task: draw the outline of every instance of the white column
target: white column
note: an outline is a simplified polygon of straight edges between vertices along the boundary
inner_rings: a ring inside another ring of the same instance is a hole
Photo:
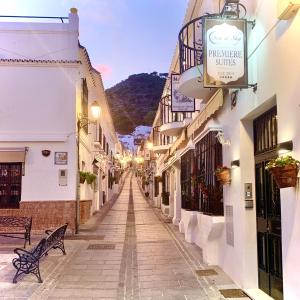
[[[181,179],[180,181],[181,173],[180,166],[179,166],[175,168],[175,174],[174,178],[175,182],[174,199],[174,211],[173,224],[178,225],[181,219]]]

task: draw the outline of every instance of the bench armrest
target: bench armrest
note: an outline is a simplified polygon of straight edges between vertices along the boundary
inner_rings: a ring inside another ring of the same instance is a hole
[[[22,248],[16,248],[14,249],[14,253],[15,253],[20,256],[23,254],[26,254],[31,255],[31,252],[28,251]]]

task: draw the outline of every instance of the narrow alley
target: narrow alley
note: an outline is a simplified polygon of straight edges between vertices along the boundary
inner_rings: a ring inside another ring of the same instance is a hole
[[[6,256],[8,263],[2,262],[2,275],[0,285],[4,287],[0,291],[0,299],[16,298],[21,299],[72,299],[76,298],[85,299],[224,299],[218,289],[232,289],[236,288],[228,278],[217,267],[210,271],[218,271],[212,276],[198,276],[195,271],[206,268],[201,261],[201,253],[198,247],[187,244],[181,239],[181,235],[175,230],[175,226],[169,223],[153,208],[148,204],[140,191],[135,177],[130,174],[125,181],[123,189],[115,203],[105,216],[97,217],[86,225],[78,236],[69,237],[65,242],[68,255],[62,256],[58,251],[51,251],[48,259],[42,260],[40,268],[44,283],[38,284],[34,275],[27,275],[15,285],[10,282],[15,272],[10,262],[13,255]]]

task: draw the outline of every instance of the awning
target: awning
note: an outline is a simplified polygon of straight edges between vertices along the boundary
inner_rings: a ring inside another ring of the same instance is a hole
[[[172,146],[171,145],[170,154],[171,156],[178,150],[185,147],[188,141],[187,138],[187,133],[186,129],[184,129],[178,139],[174,142]]]
[[[223,96],[223,90],[219,89],[211,98],[208,102],[205,107],[187,128],[187,137],[190,138],[196,131],[198,129],[205,124],[206,121],[211,118],[214,113],[219,110],[219,108],[223,106],[223,101],[224,103]]]
[[[27,150],[26,146],[22,148],[0,148],[0,163],[12,163],[19,162],[24,163],[25,161],[25,157]]]

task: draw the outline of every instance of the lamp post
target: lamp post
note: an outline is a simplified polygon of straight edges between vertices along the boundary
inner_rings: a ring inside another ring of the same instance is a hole
[[[76,187],[76,216],[75,233],[78,234],[79,232],[80,214],[79,216],[80,210],[80,173],[79,175],[80,169],[80,156],[79,152],[80,148],[80,131],[81,129],[89,124],[97,124],[97,121],[100,117],[101,108],[98,102],[94,101],[91,105],[92,120],[85,116],[81,116],[80,114],[77,120],[77,166]]]

